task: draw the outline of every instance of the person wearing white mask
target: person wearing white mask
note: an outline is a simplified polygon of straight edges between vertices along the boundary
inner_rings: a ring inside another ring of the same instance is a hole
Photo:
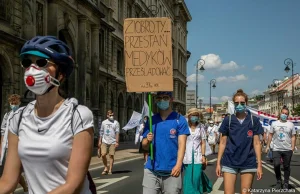
[[[20,100],[20,96],[17,94],[13,94],[9,96],[8,101],[10,105],[11,111],[5,114],[1,125],[1,135],[0,154],[0,177],[2,176],[5,163],[6,159],[8,144],[8,129],[7,124],[8,126],[8,121],[16,110],[18,109],[21,103]],[[19,183],[23,188],[25,194],[29,193],[28,192],[28,189],[24,176],[21,175],[20,178]]]
[[[289,115],[289,111],[287,107],[283,107],[280,115],[278,120],[273,122],[271,126],[268,140],[268,144],[266,150],[266,154],[269,151],[271,142],[273,139],[273,159],[274,169],[277,181],[276,185],[276,189],[289,189],[290,166],[292,156],[295,148],[296,138],[296,133],[295,128],[293,123],[287,120]],[[283,161],[284,179],[284,183],[282,185],[281,171],[280,167],[281,161],[281,157]]]
[[[0,194],[9,194],[16,188],[23,168],[27,181],[29,194],[53,194],[68,193],[91,194],[90,185],[88,177],[88,169],[92,154],[94,134],[93,114],[88,107],[79,104],[75,98],[65,98],[61,91],[60,85],[71,75],[75,67],[75,62],[72,57],[72,50],[62,41],[53,36],[36,36],[24,44],[21,50],[20,59],[24,74],[24,81],[27,89],[35,94],[36,99],[15,111],[8,123],[8,128],[9,132],[8,137],[8,150],[6,162],[3,174],[0,180]]]
[[[213,121],[211,119],[209,122],[208,130],[207,128],[208,143],[210,146],[213,152],[214,155],[216,153],[215,150],[216,145],[218,136],[218,132],[217,129],[219,129],[215,126]]]
[[[102,175],[112,174],[112,170],[114,162],[114,157],[116,148],[119,146],[119,138],[120,126],[118,121],[114,119],[114,114],[112,110],[108,110],[107,113],[107,119],[102,122],[100,130],[99,138],[99,142],[98,146],[101,150],[101,154],[104,166],[105,167],[103,173],[102,171]],[[110,158],[110,163],[109,170],[107,164],[107,159],[106,155],[109,154]]]

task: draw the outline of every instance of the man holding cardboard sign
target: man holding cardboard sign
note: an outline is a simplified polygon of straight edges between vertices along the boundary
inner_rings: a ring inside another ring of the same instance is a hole
[[[152,117],[152,125],[153,131],[151,134],[150,129],[149,122],[146,123],[143,136],[144,138],[142,144],[144,149],[148,150],[151,142],[152,142],[154,155],[152,161],[149,157],[145,166],[143,184],[143,194],[156,194],[161,193],[180,194],[182,187],[182,179],[181,175],[182,169],[182,165],[184,156],[187,136],[190,134],[187,122],[183,116],[172,110],[172,92],[158,92],[156,98],[156,103],[160,111]]]
[[[173,75],[172,52],[171,22],[170,18],[127,18],[124,23],[124,44],[125,66],[125,75],[127,90],[129,92],[146,92],[169,91],[173,91]]]
[[[170,18],[159,18],[129,18],[124,21],[124,44],[125,66],[125,75],[127,92],[148,92],[149,114],[149,121],[146,123],[143,136],[143,148],[150,151],[150,155],[144,172],[143,189],[143,194],[153,194],[160,193],[163,189],[163,193],[181,193],[182,183],[181,177],[182,163],[185,151],[186,138],[190,132],[185,118],[177,113],[172,111],[172,92],[159,92],[156,98],[156,102],[160,112],[152,117],[152,96],[151,92],[164,91],[173,91],[173,74],[171,20]]]

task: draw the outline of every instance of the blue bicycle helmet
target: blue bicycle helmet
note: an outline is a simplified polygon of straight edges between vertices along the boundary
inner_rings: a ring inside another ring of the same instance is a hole
[[[24,57],[26,55],[34,55],[39,56],[45,58],[49,58],[53,60],[59,67],[60,71],[65,74],[66,77],[69,77],[72,72],[74,68],[74,61],[72,57],[71,58],[72,53],[69,47],[62,41],[53,36],[36,36],[30,40],[25,43],[21,50],[21,52],[20,57]]]

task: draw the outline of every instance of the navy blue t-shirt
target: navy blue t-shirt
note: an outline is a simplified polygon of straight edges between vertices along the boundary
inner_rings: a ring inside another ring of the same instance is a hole
[[[152,144],[153,142],[153,162],[151,161],[150,154],[145,167],[146,168],[152,171],[165,172],[167,173],[172,171],[172,170],[176,164],[177,160],[178,150],[178,135],[189,135],[190,133],[188,125],[186,119],[182,116],[175,112],[172,112],[167,118],[166,120],[162,121],[160,114],[156,114],[152,116],[152,126],[154,138]],[[147,122],[144,130],[143,137],[146,138],[148,133],[150,132],[149,123]]]
[[[253,116],[253,124],[252,126],[251,116],[252,115],[248,114],[242,124],[240,122],[235,115],[231,115],[230,130],[229,127],[229,116],[225,118],[220,127],[219,132],[227,136],[227,141],[225,150],[222,159],[221,164],[228,167],[235,168],[246,169],[257,168],[256,156],[253,144],[253,139],[254,135],[259,135],[264,133],[261,123],[257,117]]]

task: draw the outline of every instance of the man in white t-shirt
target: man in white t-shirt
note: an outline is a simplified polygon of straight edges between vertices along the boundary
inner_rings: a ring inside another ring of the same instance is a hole
[[[108,110],[110,111],[107,111],[107,118],[109,119],[104,120],[101,125],[99,137],[99,143],[98,147],[101,149],[101,153],[104,166],[105,167],[103,173],[102,171],[102,175],[112,174],[112,169],[114,161],[115,150],[119,145],[119,138],[120,126],[118,121],[114,119],[114,114],[112,110]],[[106,154],[107,155],[108,153],[110,157],[110,163],[109,170],[108,170]]]
[[[293,123],[287,120],[289,114],[289,110],[285,107],[281,110],[280,120],[273,122],[271,126],[268,141],[266,152],[269,150],[270,146],[271,140],[273,140],[273,157],[274,169],[277,181],[276,188],[277,189],[281,189],[282,187],[281,171],[280,166],[281,161],[281,157],[283,161],[284,176],[284,180],[283,189],[289,189],[290,165],[292,156],[295,148],[296,138],[296,133],[295,128]]]
[[[208,144],[209,144],[213,152],[213,154],[216,154],[215,148],[216,146],[218,136],[217,131],[217,127],[215,126],[213,121],[211,119],[209,122],[209,127],[207,129]]]

